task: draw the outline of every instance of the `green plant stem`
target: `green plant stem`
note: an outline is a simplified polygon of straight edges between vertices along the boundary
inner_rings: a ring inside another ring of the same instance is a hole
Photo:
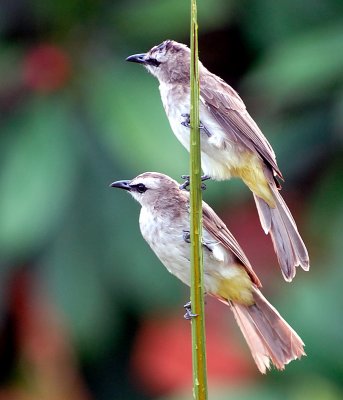
[[[205,338],[204,301],[203,274],[202,235],[202,205],[201,172],[200,133],[199,124],[199,93],[200,89],[199,84],[198,55],[198,36],[197,13],[196,0],[191,0],[191,55],[190,78],[191,95],[190,114],[191,133],[190,144],[190,211],[191,219],[190,223],[191,237],[191,295],[192,313],[198,315],[192,319],[192,348],[193,370],[193,395],[196,400],[207,400],[207,394],[206,347]]]

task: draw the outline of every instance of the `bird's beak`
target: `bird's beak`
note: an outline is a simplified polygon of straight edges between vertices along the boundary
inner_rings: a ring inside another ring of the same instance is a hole
[[[140,53],[142,54],[138,54],[132,55],[126,58],[126,61],[138,63],[145,64],[147,59],[147,54],[145,53]]]
[[[131,190],[130,181],[128,180],[119,180],[121,181],[117,181],[110,184],[110,187],[118,188],[130,191]]]

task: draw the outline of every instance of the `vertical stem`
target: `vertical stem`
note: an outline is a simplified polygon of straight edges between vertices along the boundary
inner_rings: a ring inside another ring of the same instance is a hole
[[[200,145],[199,112],[199,90],[198,49],[198,33],[196,0],[191,0],[191,47],[190,83],[191,93],[190,116],[191,131],[190,146],[190,208],[191,252],[191,295],[192,313],[198,315],[192,319],[192,348],[193,370],[193,395],[196,400],[207,400],[207,394],[206,347],[205,338],[204,301],[203,274],[202,235],[202,204],[201,181],[201,160]]]

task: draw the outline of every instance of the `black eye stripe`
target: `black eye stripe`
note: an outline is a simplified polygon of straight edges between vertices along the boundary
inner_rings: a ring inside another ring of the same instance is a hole
[[[144,193],[147,189],[145,185],[141,183],[135,185],[131,185],[131,187],[137,190],[137,192],[142,193]]]
[[[147,64],[157,67],[161,64],[160,62],[153,58],[149,58],[144,62]]]

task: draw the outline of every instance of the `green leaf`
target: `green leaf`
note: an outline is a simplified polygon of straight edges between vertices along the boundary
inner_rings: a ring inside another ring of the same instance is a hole
[[[69,202],[73,192],[73,186],[78,170],[78,154],[72,133],[69,116],[64,107],[58,102],[39,99],[32,103],[19,115],[8,121],[8,125],[2,130],[3,140],[1,148],[0,175],[1,194],[0,199],[0,251],[3,257],[27,257],[29,253],[35,251],[47,240],[57,226]]]
[[[131,7],[123,6],[120,8],[114,8],[114,23],[117,29],[128,38],[137,43],[149,43],[150,48],[154,45],[156,40],[160,42],[166,39],[180,39],[188,36],[190,8],[189,2],[182,0],[175,0],[171,1],[165,0],[152,1],[148,0],[134,1]],[[230,17],[230,13],[232,6],[232,2],[225,0],[211,0],[211,5],[209,8],[209,2],[199,2],[199,21],[202,29],[217,27],[226,22]],[[142,52],[149,49],[141,49]]]
[[[343,31],[342,24],[311,31],[295,38],[291,38],[283,44],[276,47],[262,59],[260,63],[246,80],[245,84],[257,92],[263,93],[265,97],[272,96],[274,105],[291,104],[325,96],[325,91],[336,85],[342,85],[342,78],[343,62],[342,53]]]
[[[99,67],[94,67],[90,78],[82,82],[89,108],[89,113],[94,120],[99,129],[99,134],[104,144],[112,154],[118,164],[125,165],[137,174],[146,171],[157,171],[166,173],[177,178],[188,171],[188,153],[175,138],[169,125],[161,103],[156,80],[145,71],[141,66],[125,64],[124,55],[121,61]],[[163,165],[161,170],[161,162],[163,158]]]

